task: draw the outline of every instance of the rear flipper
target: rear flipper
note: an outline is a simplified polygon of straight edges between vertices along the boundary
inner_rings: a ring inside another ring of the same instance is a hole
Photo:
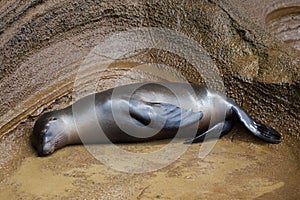
[[[270,143],[278,144],[281,143],[281,134],[280,134],[274,129],[265,125],[255,122],[245,111],[235,104],[234,105],[233,103],[232,110],[237,116],[246,128],[253,134],[261,139]]]
[[[206,136],[208,140],[209,139],[217,139],[225,135],[226,134],[232,129],[233,125],[233,121],[229,120],[224,121],[226,122],[221,122],[215,125],[209,129],[205,132],[203,133],[197,134],[194,138],[185,140],[185,144],[202,142],[205,138]]]

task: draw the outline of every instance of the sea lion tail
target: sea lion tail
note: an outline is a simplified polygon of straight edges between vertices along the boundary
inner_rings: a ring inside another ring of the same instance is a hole
[[[254,121],[244,110],[234,103],[232,103],[232,110],[245,127],[253,134],[261,139],[270,143],[277,144],[281,143],[281,134],[279,133],[274,129],[270,127],[260,123]]]

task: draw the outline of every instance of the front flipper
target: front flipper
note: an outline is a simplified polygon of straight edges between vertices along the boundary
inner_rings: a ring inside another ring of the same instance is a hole
[[[138,122],[138,124],[141,124],[145,126],[150,125],[154,128],[158,128],[161,127],[166,129],[170,129],[184,127],[195,123],[200,121],[203,116],[203,112],[193,112],[192,109],[187,109],[181,108],[175,105],[167,103],[158,103],[146,102],[134,99],[130,99],[130,107],[129,111],[132,118]]]
[[[205,138],[207,135],[208,139],[216,139],[221,137],[228,133],[232,128],[233,126],[233,121],[228,120],[224,122],[221,122],[215,125],[209,129],[205,132],[203,133],[197,134],[194,138],[185,140],[185,144],[195,143],[202,142]]]

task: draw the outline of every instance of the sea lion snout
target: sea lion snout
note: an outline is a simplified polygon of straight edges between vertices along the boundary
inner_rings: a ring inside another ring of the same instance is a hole
[[[50,154],[54,152],[54,150],[60,147],[66,138],[64,135],[66,125],[65,127],[63,120],[61,118],[53,116],[53,113],[46,113],[40,117],[35,124],[34,129],[33,127],[32,143],[33,147],[37,150],[39,156],[45,156]]]

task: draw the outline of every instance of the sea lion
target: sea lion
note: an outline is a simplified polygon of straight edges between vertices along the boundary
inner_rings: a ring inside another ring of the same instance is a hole
[[[238,119],[248,131],[266,142],[277,144],[281,142],[281,136],[277,131],[270,127],[256,122],[241,108],[231,99],[220,94],[203,86],[193,84],[181,83],[172,83],[139,83],[122,86],[110,89],[94,94],[85,97],[71,105],[63,109],[50,112],[43,114],[36,122],[33,129],[32,140],[32,144],[37,150],[39,156],[44,156],[52,153],[56,150],[70,144],[77,144],[82,143],[82,138],[84,143],[105,143],[110,141],[114,143],[137,142],[143,142],[153,140],[170,138],[174,137],[180,128],[184,134],[179,137],[187,137],[186,143],[193,143],[202,141],[206,135],[214,135],[219,138],[229,132],[232,128],[234,119]],[[100,126],[106,137],[95,135],[91,127],[96,123],[91,119],[94,111],[96,118],[96,122]]]

